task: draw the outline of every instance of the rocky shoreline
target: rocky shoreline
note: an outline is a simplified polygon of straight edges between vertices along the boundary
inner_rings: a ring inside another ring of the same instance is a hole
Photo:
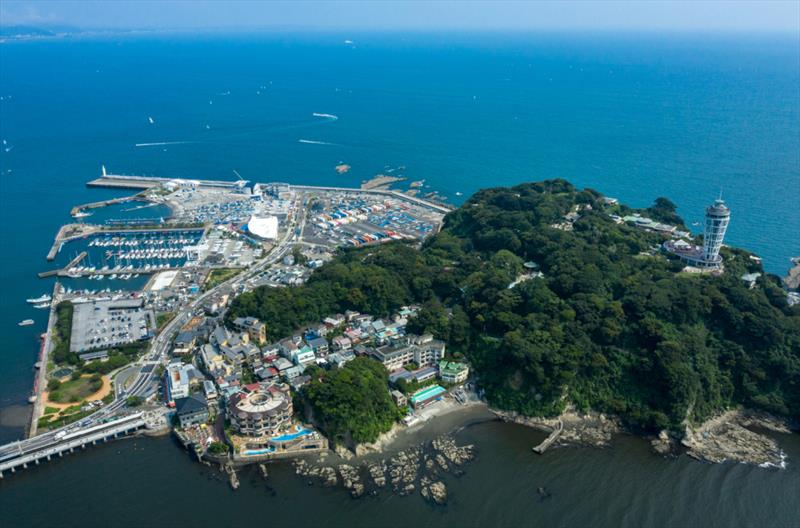
[[[784,468],[786,458],[777,441],[767,435],[753,430],[760,429],[783,433],[791,433],[788,422],[765,413],[743,410],[731,410],[711,419],[695,427],[687,427],[680,444],[687,449],[686,454],[699,460],[715,463],[730,461],[768,467]]]
[[[674,456],[684,454],[701,461],[713,463],[734,462],[756,465],[760,467],[785,468],[787,458],[775,439],[752,429],[759,429],[788,434],[792,432],[789,424],[784,420],[765,413],[747,410],[733,410],[722,414],[694,427],[687,426],[682,436],[665,430],[655,437],[648,438],[654,453],[664,456]],[[549,433],[558,427],[559,420],[563,423],[563,430],[554,445],[574,445],[605,448],[610,446],[613,435],[627,432],[616,418],[597,413],[579,414],[573,411],[566,412],[556,418],[527,417],[511,412],[491,410],[501,420],[527,426]]]
[[[313,463],[303,459],[296,459],[293,463],[296,474],[307,479],[308,486],[317,484],[327,487],[331,487],[339,485],[349,492],[354,499],[366,495],[377,495],[381,490],[388,489],[401,496],[407,496],[419,491],[420,495],[434,504],[442,505],[447,503],[447,489],[442,477],[448,473],[458,476],[464,475],[463,467],[477,456],[473,445],[458,446],[451,434],[445,434],[434,439],[399,451],[389,458],[381,458],[377,460],[360,460],[354,463],[329,465],[322,460]]]
[[[558,427],[560,421],[563,428],[554,445],[576,445],[592,447],[609,447],[613,436],[623,431],[618,421],[612,417],[597,413],[580,414],[571,410],[563,413],[555,418],[528,417],[512,412],[490,409],[501,420],[533,428],[550,433]]]

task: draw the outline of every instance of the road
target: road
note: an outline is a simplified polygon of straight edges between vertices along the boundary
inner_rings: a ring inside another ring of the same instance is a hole
[[[144,396],[159,364],[164,364],[168,359],[170,346],[175,336],[183,325],[190,320],[195,312],[205,300],[226,288],[236,291],[245,281],[261,272],[268,266],[283,258],[290,251],[292,243],[296,237],[295,232],[298,226],[301,234],[305,228],[306,210],[297,198],[294,207],[296,212],[287,228],[285,235],[266,257],[243,272],[207,291],[202,294],[189,304],[172,319],[159,333],[152,342],[150,349],[139,361],[141,367],[136,379],[127,392],[120,392],[117,399],[110,404],[87,418],[83,421],[88,424],[103,420],[125,406],[125,399],[131,396]],[[150,364],[150,369],[144,369]]]
[[[301,235],[305,227],[307,213],[300,198],[296,198],[293,215],[284,236],[272,250],[262,259],[243,272],[201,294],[176,315],[159,333],[153,340],[147,353],[143,354],[132,366],[139,366],[136,378],[127,390],[116,390],[114,401],[78,422],[28,439],[0,446],[0,460],[7,456],[35,451],[52,445],[58,442],[56,435],[63,431],[75,432],[98,424],[108,420],[125,408],[127,398],[131,396],[145,396],[151,383],[155,378],[158,365],[164,365],[169,357],[171,343],[182,326],[189,321],[195,312],[205,300],[226,288],[236,291],[244,282],[261,272],[268,266],[283,258],[289,251],[298,238],[294,233],[298,228]],[[131,374],[127,374],[123,381],[126,385]],[[126,372],[129,368],[120,372]]]

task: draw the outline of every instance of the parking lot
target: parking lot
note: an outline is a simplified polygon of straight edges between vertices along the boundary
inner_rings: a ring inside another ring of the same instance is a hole
[[[117,300],[101,300],[75,304],[74,308],[70,346],[70,352],[81,352],[89,350],[109,348],[147,338],[155,327],[155,320],[152,311],[143,308],[141,299],[121,299]]]

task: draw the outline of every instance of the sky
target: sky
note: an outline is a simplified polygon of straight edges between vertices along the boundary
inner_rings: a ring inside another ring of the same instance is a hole
[[[800,36],[800,0],[561,0],[520,1],[454,0],[425,1],[395,0],[360,1],[280,0],[264,1],[250,0],[0,0],[0,25],[67,25],[87,29],[261,29],[302,28],[326,30],[584,30],[794,32]]]

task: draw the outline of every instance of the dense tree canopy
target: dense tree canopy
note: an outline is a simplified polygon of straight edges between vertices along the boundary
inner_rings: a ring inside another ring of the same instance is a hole
[[[679,261],[653,250],[664,240],[660,235],[613,222],[595,190],[579,190],[561,179],[482,191],[446,217],[443,230],[418,249],[402,243],[346,251],[316,273],[303,287],[278,289],[262,288],[237,298],[229,315],[254,315],[266,321],[272,338],[282,337],[302,325],[347,308],[384,316],[403,304],[416,301],[424,307],[410,324],[413,331],[430,331],[470,359],[491,404],[531,415],[553,415],[570,403],[580,408],[617,413],[631,424],[649,429],[679,426],[686,419],[697,421],[731,405],[745,405],[797,418],[800,413],[800,309],[788,306],[776,276],[764,275],[751,290],[739,279],[743,273],[764,270],[742,250],[723,248],[726,272],[720,276],[685,274]],[[665,222],[683,225],[672,202],[660,197],[651,208],[639,212]],[[519,282],[511,288],[529,260],[537,264],[545,277]],[[553,228],[578,205],[581,209],[571,231]]]
[[[313,380],[302,390],[302,395],[311,407],[316,421],[330,440],[334,442],[357,443],[374,442],[380,434],[389,430],[400,417],[400,412],[389,394],[386,378],[388,373],[378,361],[362,357],[349,362],[342,368],[329,371],[313,370]]]

